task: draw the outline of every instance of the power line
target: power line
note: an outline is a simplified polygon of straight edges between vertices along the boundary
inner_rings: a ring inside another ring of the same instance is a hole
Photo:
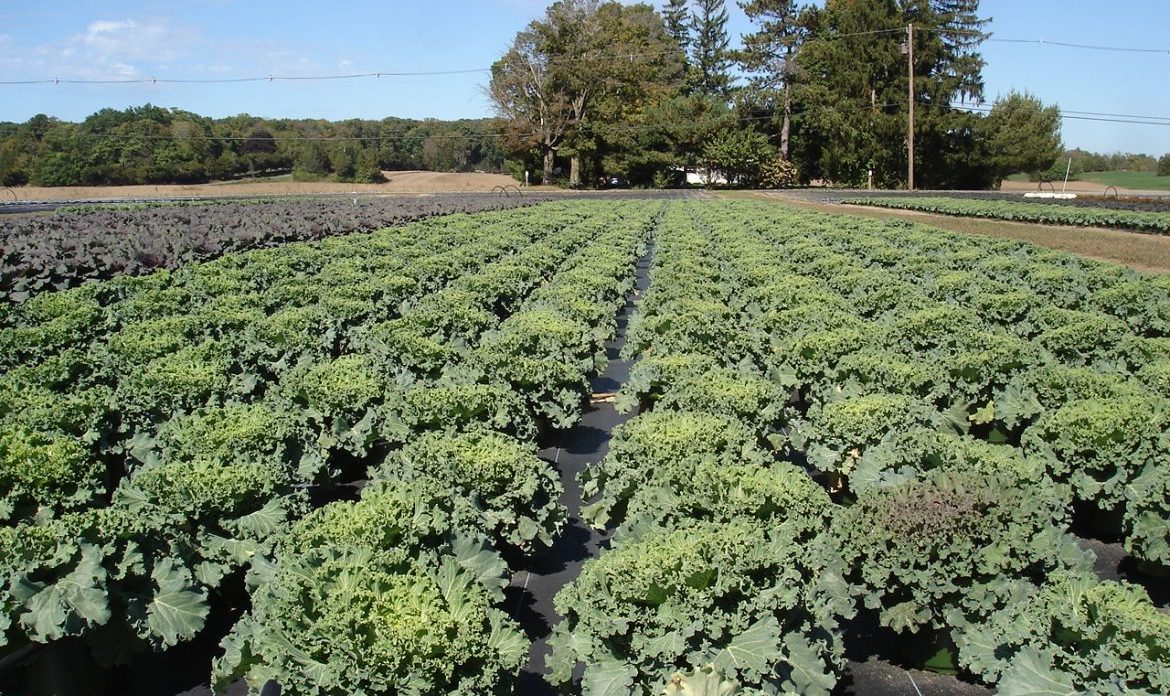
[[[0,81],[0,85],[74,84],[78,85],[93,84],[109,85],[114,84],[214,84],[292,81],[315,81],[348,80],[366,78],[432,76],[467,74],[483,72],[490,72],[490,68],[474,68],[470,69],[415,71],[388,71],[332,75],[283,76],[270,75],[262,77],[220,78],[160,78],[152,77],[113,79],[78,79],[60,78],[29,80]]]
[[[1153,121],[1170,121],[1170,116],[1156,116],[1129,114],[1111,112],[1089,111],[1067,109],[1062,107],[1058,107],[1062,113],[1092,116],[1098,116],[1122,118],[1152,120]],[[961,108],[978,107],[982,108],[992,105],[985,101],[973,101],[969,104],[964,102],[952,101],[949,105],[956,108]]]
[[[1024,39],[996,38],[992,37],[985,40],[996,42],[1020,44],[1033,44],[1041,46],[1055,46],[1069,48],[1099,51],[1152,54],[1163,54],[1170,55],[1170,48],[1164,49],[1129,47],[1094,45],[1038,39]]]
[[[1101,116],[1079,115],[1073,112],[1066,113],[1062,111],[1059,117],[1066,120],[1075,120],[1099,122],[1141,125],[1170,126],[1170,119],[1160,120],[1138,120],[1131,118],[1109,118]],[[954,108],[958,108],[983,113],[989,113],[992,109],[992,107],[980,105],[950,105]]]
[[[273,75],[230,78],[184,78],[150,77],[98,79],[74,78],[51,78],[12,80],[0,80],[0,86],[43,85],[217,84],[260,83],[351,80],[390,77],[428,77],[473,74],[491,72],[492,67],[480,67],[445,70],[393,70],[346,74],[322,75]],[[915,32],[946,34],[958,34],[983,37],[983,41],[1044,46],[1052,46],[1084,50],[1146,54],[1164,54],[1170,56],[1170,48],[1154,48],[1102,45],[1042,39],[998,38],[981,31],[943,28],[916,27]],[[679,53],[677,48],[655,51],[638,51],[622,53],[599,51],[586,52],[582,55],[549,60],[545,63],[574,62],[590,59],[634,60]],[[899,34],[905,31],[904,27],[834,34],[810,38],[814,41],[830,41],[865,36]]]
[[[1170,47],[1164,48],[1152,48],[1088,44],[1073,42],[1041,39],[999,38],[985,32],[974,30],[940,28],[918,27],[914,30],[929,33],[956,34],[974,36],[981,36],[985,41],[1002,43],[1029,44],[1099,51],[1170,55]]]

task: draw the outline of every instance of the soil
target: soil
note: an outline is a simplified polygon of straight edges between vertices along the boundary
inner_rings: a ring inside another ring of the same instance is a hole
[[[0,200],[79,200],[130,198],[214,197],[235,196],[253,197],[326,194],[417,194],[466,191],[490,192],[496,186],[517,186],[516,180],[508,175],[484,173],[450,173],[414,170],[416,171],[386,171],[387,183],[369,184],[326,182],[299,182],[288,180],[253,180],[182,185],[150,185],[83,187],[20,187],[2,190]]]
[[[1053,182],[1050,187],[1048,183],[1004,181],[1001,186],[1001,190],[1007,192],[1030,192],[1034,191],[1059,192],[1063,190],[1070,192],[1103,195],[1107,189],[1111,194],[1115,191],[1122,196],[1130,194],[1167,196],[1167,192],[1163,190],[1141,190],[1112,186],[1098,182],[1086,181],[1069,181],[1066,185],[1063,181]]]

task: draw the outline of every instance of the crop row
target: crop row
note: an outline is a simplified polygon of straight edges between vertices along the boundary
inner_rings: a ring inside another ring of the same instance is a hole
[[[844,199],[844,203],[967,217],[973,217],[1046,224],[1113,228],[1157,234],[1170,234],[1170,212],[1134,211],[1100,207],[1076,207],[1015,201],[980,200],[940,197],[871,197]]]
[[[534,197],[504,197],[484,195],[446,194],[414,198],[311,199],[179,206],[174,205],[117,210],[104,209],[25,216],[7,216],[0,220],[0,303],[20,302],[39,292],[65,289],[89,282],[125,275],[140,275],[214,258],[224,254],[381,228],[439,215],[506,209],[538,202]]]
[[[0,450],[3,466],[0,542],[6,549],[0,619],[5,643],[46,642],[83,635],[100,661],[117,663],[148,647],[163,649],[198,634],[209,612],[248,576],[252,610],[234,628],[214,669],[222,682],[245,676],[253,690],[274,678],[291,693],[353,693],[357,691],[491,691],[510,683],[527,657],[527,642],[498,608],[506,569],[498,550],[525,552],[550,541],[565,519],[558,478],[534,453],[541,428],[574,422],[588,390],[584,376],[596,366],[628,289],[642,242],[661,204],[631,203],[614,205],[556,204],[529,211],[446,217],[395,229],[221,257],[210,263],[39,295],[15,309],[1,335],[6,372],[0,378]],[[314,507],[339,481],[370,479],[359,500]]]
[[[598,526],[618,524],[614,543],[556,598],[565,620],[553,641],[556,679],[572,684],[572,665],[584,662],[583,692],[603,682],[659,691],[664,683],[685,691],[701,684],[814,694],[829,693],[843,671],[842,637],[856,611],[866,612],[898,635],[952,647],[955,665],[1006,693],[1160,693],[1167,690],[1170,623],[1139,586],[1095,578],[1090,556],[1068,531],[1074,517],[1104,522],[1116,512],[1125,549],[1152,568],[1170,564],[1170,466],[1167,316],[1167,282],[1013,241],[967,238],[906,224],[847,219],[746,204],[674,206],[658,231],[651,284],[631,325],[627,350],[638,359],[618,404],[644,410],[617,433],[607,458],[584,474],[586,492],[600,495],[585,513]]]

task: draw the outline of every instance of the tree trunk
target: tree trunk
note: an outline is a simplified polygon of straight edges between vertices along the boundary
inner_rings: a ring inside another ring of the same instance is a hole
[[[780,158],[785,161],[789,161],[789,152],[790,130],[792,110],[790,92],[786,87],[784,95],[784,115],[781,132],[780,153]]]
[[[553,176],[555,150],[550,146],[544,146],[542,185],[551,185]]]
[[[581,162],[580,155],[575,153],[571,156],[570,163],[570,167],[569,184],[572,189],[580,186],[580,166]]]

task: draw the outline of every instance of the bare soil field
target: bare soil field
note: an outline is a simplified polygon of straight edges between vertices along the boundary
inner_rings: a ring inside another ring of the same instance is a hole
[[[289,180],[267,181],[262,180],[223,182],[187,185],[146,185],[90,187],[19,187],[0,191],[1,200],[80,200],[126,198],[178,197],[269,196],[358,193],[363,194],[418,194],[448,192],[489,192],[496,186],[516,186],[516,180],[507,175],[483,173],[448,173],[417,171],[384,171],[389,182],[381,184],[368,184],[325,182],[298,182]]]
[[[902,211],[804,200],[781,192],[725,192],[727,196],[766,200],[829,213],[841,213],[883,219],[899,219],[910,220],[958,233],[1019,239],[1043,246],[1116,263],[1123,263],[1143,272],[1170,273],[1170,237],[1166,237],[1105,229],[1042,225],[937,215],[913,211]]]
[[[1142,190],[1110,185],[1093,181],[1069,181],[1066,188],[1064,182],[1053,182],[1051,187],[1047,184],[1039,185],[1035,182],[1021,182],[1004,180],[1001,186],[1001,191],[1017,193],[1022,192],[1043,191],[1048,192],[1066,190],[1071,193],[1102,195],[1108,190],[1111,196],[1115,190],[1120,196],[1132,195],[1166,196],[1167,190]]]

